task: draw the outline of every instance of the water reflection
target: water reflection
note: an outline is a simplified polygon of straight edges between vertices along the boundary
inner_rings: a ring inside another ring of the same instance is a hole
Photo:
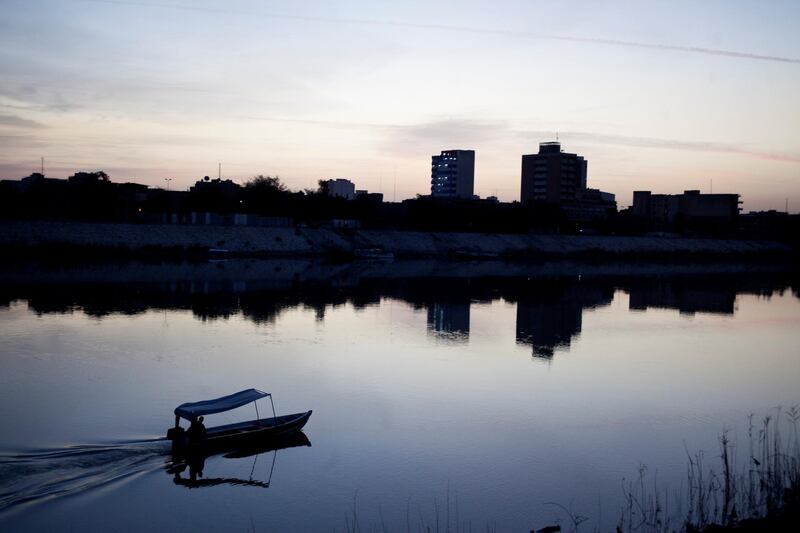
[[[164,439],[122,442],[117,444],[71,446],[59,449],[0,455],[0,513],[23,504],[88,492],[111,483],[124,481],[138,475],[163,469],[176,485],[193,488],[227,485],[236,485],[266,488],[270,486],[278,451],[290,448],[312,446],[308,437],[301,431],[285,437],[246,447],[235,447],[220,451],[169,456],[169,443]],[[236,467],[215,463],[212,476],[208,477],[205,472],[207,460],[214,458],[248,460],[249,477],[222,476],[218,474],[236,472]]]
[[[428,305],[427,312],[427,322],[428,330],[438,338],[456,342],[465,342],[469,340],[470,322],[470,301],[436,301]]]
[[[667,283],[649,284],[636,284],[629,287],[631,310],[645,310],[649,308],[672,309],[678,310],[682,314],[692,315],[696,313],[708,313],[732,315],[734,312],[737,289],[735,285],[720,284],[714,280],[671,280]]]
[[[600,285],[572,280],[561,280],[544,285],[535,284],[520,292],[517,302],[516,327],[516,340],[518,344],[531,345],[533,357],[551,359],[557,346],[568,348],[573,338],[580,334],[584,309],[610,305],[614,295],[614,285]]]
[[[12,531],[64,529],[106,530],[109,515],[124,529],[323,530],[339,523],[357,494],[366,530],[383,508],[389,528],[405,530],[407,501],[434,520],[434,505],[457,491],[463,515],[479,524],[498,519],[498,530],[520,530],[540,520],[536,502],[576,500],[575,510],[592,512],[601,494],[603,509],[618,509],[619,480],[643,461],[665,475],[665,487],[682,487],[684,448],[717,450],[719,429],[777,404],[797,404],[798,362],[798,278],[791,268],[721,264],[687,265],[542,264],[401,262],[391,265],[321,264],[308,261],[232,261],[222,264],[162,264],[0,265],[0,303],[4,303],[0,384],[0,445],[16,457],[0,456],[0,508],[0,529]],[[188,398],[212,397],[253,385],[279,392],[288,413],[313,406],[318,415],[309,431],[314,447],[239,452],[198,458],[171,457],[167,442],[117,447],[96,453],[24,457],[20,449],[158,434],[170,423],[173,407]],[[55,494],[74,495],[32,509],[13,503]],[[553,359],[554,365],[531,364],[531,356]]]
[[[165,471],[171,475],[175,484],[189,488],[197,488],[224,485],[235,485],[268,488],[271,482],[278,450],[302,446],[307,447],[311,446],[309,439],[301,430],[293,434],[276,440],[274,439],[257,446],[244,447],[221,452],[205,453],[199,451],[184,455],[174,455],[171,463],[166,466]],[[237,459],[252,458],[253,462],[247,479],[236,477],[204,477],[206,460],[210,457],[219,455],[226,459]],[[258,479],[256,472],[260,456],[272,452],[265,480]]]
[[[0,456],[0,512],[22,504],[80,493],[141,474],[159,469],[163,464],[169,448],[166,441],[142,441],[105,445],[90,445],[72,446],[61,449],[4,455]]]
[[[244,260],[209,264],[149,264],[131,263],[45,267],[41,265],[5,265],[0,290],[0,305],[7,305],[16,300],[26,300],[30,309],[39,314],[80,311],[96,318],[112,314],[139,314],[151,309],[189,310],[202,321],[226,319],[237,314],[258,324],[271,324],[285,311],[299,307],[313,310],[317,321],[325,321],[326,309],[347,304],[359,309],[378,304],[385,297],[402,301],[427,314],[427,332],[435,338],[458,343],[469,342],[471,306],[501,300],[516,305],[516,343],[530,346],[533,357],[551,359],[557,349],[566,349],[581,332],[583,311],[609,305],[618,289],[628,293],[630,310],[674,309],[683,314],[706,313],[734,314],[737,294],[769,295],[789,289],[798,295],[796,271],[782,266],[710,264],[692,265],[585,265],[573,263],[517,264],[485,262],[448,264],[431,261],[409,261],[390,264],[324,264],[307,261]]]

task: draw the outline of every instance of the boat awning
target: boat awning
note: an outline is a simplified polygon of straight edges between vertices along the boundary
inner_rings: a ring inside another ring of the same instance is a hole
[[[233,394],[215,399],[182,404],[175,409],[174,414],[188,420],[195,420],[197,417],[231,410],[255,401],[271,394],[255,389],[248,389]]]

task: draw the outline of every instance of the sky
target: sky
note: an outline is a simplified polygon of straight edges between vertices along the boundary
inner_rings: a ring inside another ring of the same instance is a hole
[[[430,192],[430,156],[448,148],[476,150],[475,194],[519,200],[521,155],[538,152],[538,142],[560,139],[564,150],[588,159],[588,186],[615,193],[620,207],[630,205],[633,189],[675,194],[687,189],[741,194],[744,211],[800,207],[800,1],[501,1],[424,2],[187,0],[0,0],[0,179],[18,179],[38,170],[43,156],[47,176],[64,178],[79,170],[105,170],[113,179],[183,190],[205,175],[226,177],[241,183],[256,174],[278,175],[292,189],[314,188],[319,179],[348,178],[359,188],[384,193],[386,200],[399,200]]]

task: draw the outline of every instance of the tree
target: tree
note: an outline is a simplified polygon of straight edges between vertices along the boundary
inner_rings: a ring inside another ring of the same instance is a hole
[[[251,191],[271,191],[283,193],[288,192],[288,188],[283,184],[278,176],[267,176],[259,174],[260,175],[255,176],[246,182],[244,186],[247,189]]]
[[[287,216],[291,210],[292,198],[292,193],[281,181],[278,176],[257,175],[246,182],[241,196],[243,206],[247,211],[273,216]]]

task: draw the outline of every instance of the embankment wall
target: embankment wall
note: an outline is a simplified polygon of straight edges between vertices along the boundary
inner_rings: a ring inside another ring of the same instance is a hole
[[[480,257],[523,257],[532,258],[554,256],[607,255],[611,256],[688,254],[733,255],[738,256],[789,253],[792,249],[778,242],[749,240],[628,236],[596,236],[414,232],[383,230],[344,230],[301,228],[268,228],[225,226],[196,226],[29,221],[0,221],[0,247],[38,249],[56,246],[122,250],[134,253],[162,249],[193,250],[226,249],[230,254],[276,256],[317,256],[351,253],[357,249],[378,248],[402,257],[440,257],[458,255]]]

